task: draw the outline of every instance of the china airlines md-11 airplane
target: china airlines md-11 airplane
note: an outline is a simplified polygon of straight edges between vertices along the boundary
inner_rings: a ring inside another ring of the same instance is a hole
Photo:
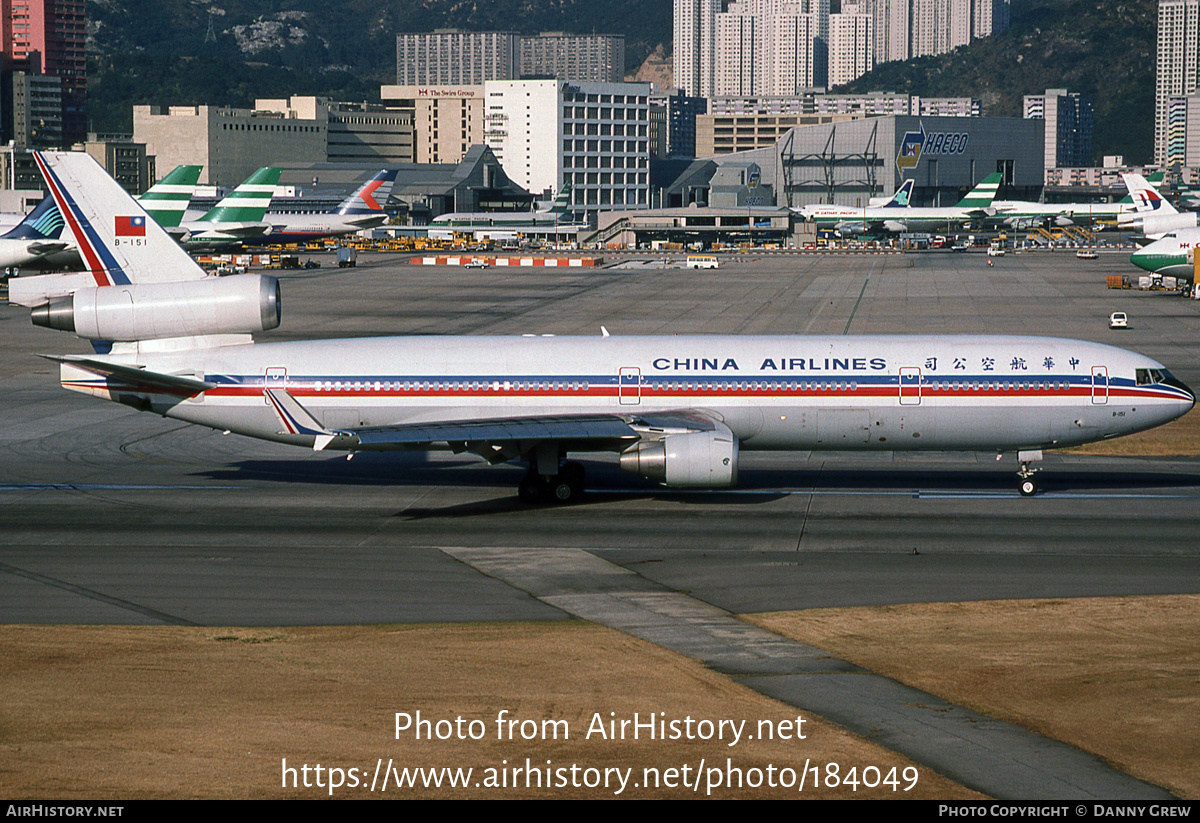
[[[88,273],[34,278],[14,300],[32,307],[35,324],[74,332],[89,341],[113,341],[110,353],[59,357],[63,387],[212,428],[320,450],[362,451],[445,448],[476,453],[492,463],[523,460],[531,466],[518,491],[525,501],[572,500],[582,491],[583,469],[569,453],[616,451],[622,468],[676,487],[726,487],[735,484],[742,450],[989,450],[1018,453],[1021,494],[1036,492],[1032,465],[1045,449],[1116,437],[1167,423],[1193,407],[1194,394],[1154,360],[1109,346],[1067,339],[1001,336],[879,336],[413,337],[254,343],[249,334],[279,325],[280,299],[276,280],[266,275],[209,278],[149,220],[143,237],[122,233],[141,209],[85,154],[46,154],[38,157],[49,186],[82,246]]]

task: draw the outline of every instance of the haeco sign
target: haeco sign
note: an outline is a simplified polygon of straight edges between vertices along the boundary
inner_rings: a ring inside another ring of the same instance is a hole
[[[942,155],[961,154],[965,152],[970,134],[963,132],[926,132],[922,122],[919,131],[906,131],[895,162],[901,174],[916,167],[923,155]]]

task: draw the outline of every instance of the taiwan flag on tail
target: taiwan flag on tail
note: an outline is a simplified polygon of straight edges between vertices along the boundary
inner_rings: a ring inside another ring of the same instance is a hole
[[[145,237],[146,216],[115,216],[115,237]]]

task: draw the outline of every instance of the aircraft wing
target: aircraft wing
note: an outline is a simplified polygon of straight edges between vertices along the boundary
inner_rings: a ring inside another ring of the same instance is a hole
[[[283,433],[315,435],[314,450],[323,450],[336,440],[340,446],[353,450],[394,450],[415,449],[438,443],[448,443],[455,451],[472,451],[493,462],[502,462],[520,455],[538,443],[553,442],[569,451],[621,451],[644,437],[683,431],[711,431],[723,425],[703,412],[687,410],[641,414],[628,413],[530,416],[499,419],[446,421],[378,426],[349,427],[336,430],[325,429],[286,389],[267,389],[266,394],[284,426]]]

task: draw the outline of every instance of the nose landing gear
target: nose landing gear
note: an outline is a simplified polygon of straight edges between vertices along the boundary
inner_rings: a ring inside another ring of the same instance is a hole
[[[1031,463],[1042,461],[1042,453],[1039,449],[1035,451],[1020,451],[1018,455],[1019,467],[1017,474],[1019,479],[1018,490],[1023,497],[1033,497],[1038,491],[1038,486],[1035,475],[1039,468],[1031,467]]]

